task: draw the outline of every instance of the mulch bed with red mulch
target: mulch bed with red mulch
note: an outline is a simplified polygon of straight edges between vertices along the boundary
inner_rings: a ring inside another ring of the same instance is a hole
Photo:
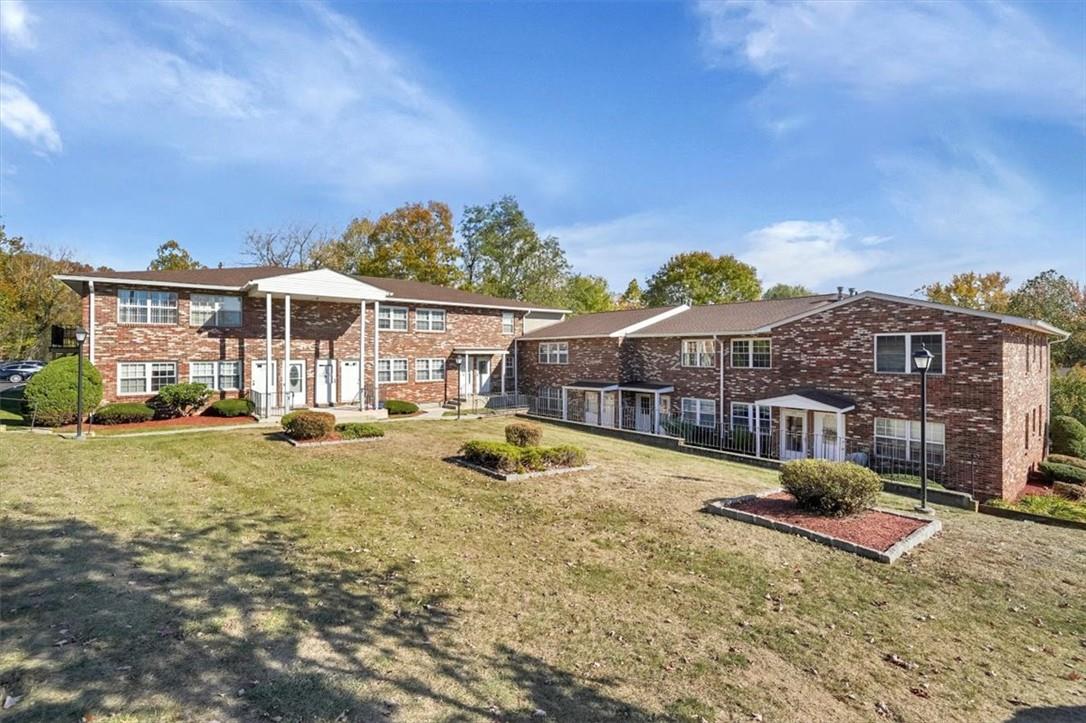
[[[793,497],[784,491],[733,503],[728,507],[793,525],[879,551],[885,551],[926,524],[925,520],[874,510],[867,510],[852,516],[837,518],[815,514],[799,509]]]
[[[256,423],[256,419],[250,416],[234,417],[223,417],[207,415],[197,415],[193,416],[154,420],[144,422],[104,425],[106,424],[95,424],[89,427],[85,425],[85,429],[97,429],[111,432],[130,432],[167,430],[180,427],[208,427]],[[72,431],[76,429],[75,425],[67,425],[58,431]]]

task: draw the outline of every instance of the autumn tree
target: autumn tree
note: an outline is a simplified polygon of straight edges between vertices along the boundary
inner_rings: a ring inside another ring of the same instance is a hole
[[[541,237],[513,197],[507,196],[488,205],[466,207],[460,224],[461,246],[461,266],[463,270],[465,287],[482,293],[515,298],[534,303],[547,304],[560,304],[570,268],[558,239],[552,236]]]
[[[356,274],[368,250],[369,238],[375,225],[369,218],[354,218],[341,235],[325,239],[312,246],[309,251],[307,264],[312,268],[326,268],[345,274]]]
[[[614,306],[614,299],[605,278],[591,275],[575,274],[567,279],[563,293],[563,306],[576,314],[599,312],[612,310]]]
[[[768,300],[796,298],[814,295],[814,292],[809,289],[805,286],[798,284],[791,284],[778,283],[766,290],[762,296],[763,299]]]
[[[271,266],[289,268],[302,268],[308,265],[311,251],[325,243],[332,237],[329,233],[319,229],[317,225],[288,224],[282,227],[263,230],[251,230],[247,232],[242,245],[242,256],[248,264],[262,266]]]
[[[1010,300],[1008,286],[1010,279],[1007,275],[997,272],[979,274],[975,272],[966,272],[953,275],[948,283],[936,282],[925,286],[920,289],[930,301],[968,308],[1001,313],[1006,311]]]
[[[730,255],[715,256],[708,251],[683,253],[673,256],[649,279],[644,298],[647,306],[660,306],[683,303],[704,304],[723,303],[758,299],[761,293],[761,285],[753,266],[742,262]]]
[[[452,213],[446,203],[431,201],[425,205],[418,203],[407,204],[381,216],[373,226],[362,245],[362,252],[355,273],[366,275],[410,279],[441,285],[454,285],[460,280],[460,270],[457,263],[460,254],[455,241]],[[347,233],[357,235],[365,224],[353,222]]]
[[[1068,341],[1051,346],[1053,363],[1061,367],[1086,362],[1086,292],[1081,285],[1054,270],[1048,270],[1026,281],[1013,293],[1007,306],[1007,311],[1013,315],[1045,321],[1071,334]]]
[[[182,247],[177,241],[172,239],[163,243],[157,248],[155,258],[150,262],[148,269],[153,271],[201,269],[205,266],[193,258],[187,250]]]
[[[640,285],[636,278],[631,279],[625,290],[619,296],[617,300],[617,306],[621,309],[625,309],[640,308],[644,306],[643,295]]]

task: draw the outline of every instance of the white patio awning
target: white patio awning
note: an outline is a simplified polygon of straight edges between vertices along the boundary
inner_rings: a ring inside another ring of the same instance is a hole
[[[769,398],[757,400],[755,405],[770,407],[770,406],[833,413],[844,413],[855,409],[855,402],[851,399],[838,393],[815,389],[798,389],[786,394]]]
[[[255,280],[248,284],[246,288],[249,294],[261,296],[269,293],[276,297],[288,295],[297,299],[341,302],[382,301],[391,296],[388,292],[344,274],[326,269],[318,269],[309,271],[292,272]]]

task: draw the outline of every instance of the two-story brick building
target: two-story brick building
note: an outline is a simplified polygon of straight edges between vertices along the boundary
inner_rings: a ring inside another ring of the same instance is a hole
[[[183,381],[202,381],[224,396],[249,395],[264,413],[309,406],[353,405],[372,408],[389,399],[439,403],[459,395],[511,393],[515,382],[513,338],[537,326],[563,319],[564,311],[414,281],[344,275],[328,270],[294,271],[276,267],[245,267],[174,271],[96,272],[57,276],[81,295],[89,358],[102,373],[106,401],[150,399],[162,385]]]
[[[1045,454],[1048,412],[1049,344],[1067,335],[1044,322],[875,293],[865,293],[718,305],[631,310],[578,317],[524,334],[518,342],[520,391],[532,395],[535,412],[588,424],[683,436],[694,443],[772,459],[818,457],[860,460],[885,472],[916,474],[920,459],[920,379],[912,364],[912,353],[923,347],[935,354],[928,380],[928,459],[937,480],[984,497],[1014,497]]]

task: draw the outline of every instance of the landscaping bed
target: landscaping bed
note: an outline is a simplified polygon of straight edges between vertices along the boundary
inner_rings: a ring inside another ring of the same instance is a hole
[[[349,422],[336,424],[333,413],[303,410],[285,415],[281,421],[283,428],[282,437],[295,447],[321,446],[359,442],[371,442],[383,438],[385,433],[384,427],[373,423]]]

